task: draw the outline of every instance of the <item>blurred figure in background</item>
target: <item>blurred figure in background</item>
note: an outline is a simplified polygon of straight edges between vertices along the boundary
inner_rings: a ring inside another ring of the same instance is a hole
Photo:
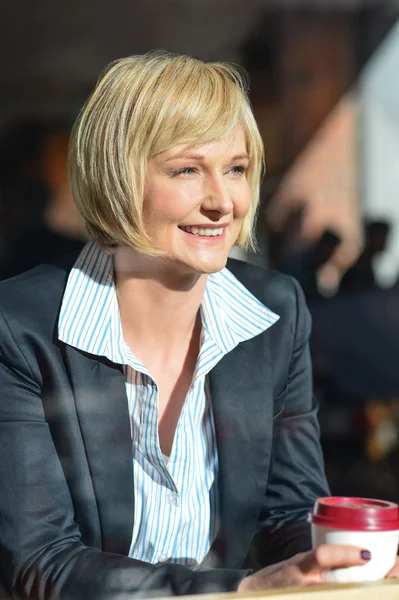
[[[4,134],[0,144],[0,237],[3,249],[0,255],[0,279],[5,279],[62,255],[80,250],[87,236],[83,222],[72,199],[66,175],[66,165],[68,141],[68,131],[63,125],[38,122],[28,122],[15,125]]]
[[[340,293],[351,293],[374,290],[378,288],[373,268],[373,262],[374,258],[385,250],[387,243],[390,230],[390,224],[386,221],[372,221],[365,224],[365,247],[358,260],[349,269],[344,275],[341,281],[339,289]]]
[[[273,251],[269,256],[272,266],[296,278],[301,284],[309,304],[322,297],[318,277],[318,273],[332,258],[336,249],[340,244],[340,238],[334,233],[327,229],[320,231],[320,237],[311,242],[303,238],[303,223],[304,213],[307,209],[306,202],[299,204],[287,215],[284,228],[280,231],[270,233],[270,247]]]

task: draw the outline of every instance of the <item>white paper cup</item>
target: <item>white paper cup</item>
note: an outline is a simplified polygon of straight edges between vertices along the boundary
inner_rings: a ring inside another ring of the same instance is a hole
[[[340,583],[382,580],[395,563],[397,555],[399,539],[399,508],[396,504],[379,500],[360,498],[331,497],[329,498],[319,498],[316,502],[312,513],[308,513],[312,531],[312,545],[314,549],[323,544],[341,544],[357,546],[371,552],[371,558],[365,565],[329,570],[324,572],[322,578],[324,582]]]

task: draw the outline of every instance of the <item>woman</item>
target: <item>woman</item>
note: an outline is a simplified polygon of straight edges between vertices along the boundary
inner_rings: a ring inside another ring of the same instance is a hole
[[[362,563],[369,558],[360,548],[330,547],[297,556],[310,547],[306,515],[317,496],[329,494],[322,467],[308,349],[309,319],[301,292],[292,279],[233,262],[226,263],[232,245],[251,246],[262,161],[262,145],[240,74],[232,67],[162,53],[118,60],[104,73],[83,110],[71,137],[70,174],[73,195],[94,240],[76,257],[38,268],[0,285],[1,328],[0,379],[2,394],[0,421],[1,465],[0,527],[2,580],[22,598],[114,598],[130,593],[155,596],[315,583],[324,568]],[[262,568],[294,556],[289,562]]]

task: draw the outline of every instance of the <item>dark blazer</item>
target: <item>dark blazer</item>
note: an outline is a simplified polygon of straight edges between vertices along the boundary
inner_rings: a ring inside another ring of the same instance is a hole
[[[121,368],[106,359],[99,359],[62,343],[57,338],[57,321],[67,277],[75,257],[63,263],[45,265],[0,284],[0,572],[4,584],[22,598],[87,600],[122,597],[124,593],[156,596],[234,590],[245,573],[242,569],[255,568],[278,561],[311,547],[306,516],[316,497],[329,494],[323,470],[315,401],[313,397],[308,343],[310,320],[301,290],[294,279],[231,260],[228,267],[256,297],[280,316],[280,320],[264,333],[242,343],[222,359],[209,375],[220,465],[221,528],[211,552],[214,568],[195,570],[173,564],[152,565],[128,558],[133,519],[132,447],[124,378]]]

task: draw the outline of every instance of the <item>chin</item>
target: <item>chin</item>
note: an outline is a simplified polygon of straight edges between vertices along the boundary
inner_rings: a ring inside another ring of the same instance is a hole
[[[210,274],[218,272],[222,270],[226,266],[227,262],[227,256],[224,257],[217,260],[199,261],[191,265],[190,265],[197,273],[204,274]]]

